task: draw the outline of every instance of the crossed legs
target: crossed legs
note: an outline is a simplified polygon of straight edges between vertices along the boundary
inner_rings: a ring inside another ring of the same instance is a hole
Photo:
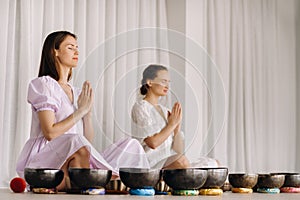
[[[90,166],[90,161],[89,163],[90,158],[90,154],[86,147],[81,147],[81,148],[68,158],[61,168],[63,170],[64,174],[64,178],[62,182],[57,186],[57,190],[60,191],[65,191],[66,187],[66,179],[68,179],[68,168],[89,168]]]
[[[178,155],[171,156],[166,162],[164,167],[162,168],[167,169],[174,169],[189,168],[190,166],[190,165],[189,161],[185,155],[176,154]]]

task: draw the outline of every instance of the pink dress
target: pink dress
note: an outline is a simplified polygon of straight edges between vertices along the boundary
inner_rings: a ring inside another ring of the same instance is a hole
[[[24,177],[24,170],[26,167],[31,168],[51,168],[60,169],[67,159],[78,150],[82,147],[86,147],[90,152],[90,167],[93,168],[109,169],[113,171],[113,174],[118,175],[118,169],[121,167],[132,167],[149,168],[149,164],[143,148],[137,140],[129,138],[120,140],[117,142],[111,145],[100,154],[83,135],[83,122],[81,120],[66,132],[62,135],[50,141],[46,140],[42,133],[38,117],[38,111],[49,110],[54,112],[57,122],[62,121],[75,111],[77,107],[77,100],[80,93],[80,89],[72,87],[74,99],[74,103],[72,104],[68,97],[58,83],[52,78],[48,76],[44,76],[35,79],[29,84],[28,95],[28,101],[32,106],[32,121],[30,137],[18,158],[16,170],[20,177]]]

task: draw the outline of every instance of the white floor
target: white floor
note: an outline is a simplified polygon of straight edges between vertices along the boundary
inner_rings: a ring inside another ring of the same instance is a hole
[[[187,199],[215,200],[223,199],[226,200],[232,199],[243,200],[269,200],[273,199],[278,200],[300,200],[300,194],[288,194],[284,193],[276,194],[262,194],[258,193],[248,194],[238,194],[229,192],[225,192],[222,196],[202,196],[204,195],[196,196],[184,196],[186,197],[180,196],[162,195],[158,195],[151,197],[147,197],[127,195],[81,195],[59,194],[36,194],[29,192],[23,193],[17,194],[19,193],[14,193],[9,189],[0,189],[0,200],[54,200],[58,200],[62,199],[64,200],[89,199],[103,199],[107,200],[128,199],[170,199],[175,200],[184,198]]]

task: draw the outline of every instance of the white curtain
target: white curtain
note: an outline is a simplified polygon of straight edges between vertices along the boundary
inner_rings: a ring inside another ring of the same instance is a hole
[[[187,155],[194,160],[203,155],[208,155],[218,159],[232,171],[251,171],[255,172],[284,171],[300,171],[297,145],[296,112],[297,108],[296,95],[297,84],[296,69],[296,15],[299,11],[296,0],[186,0],[183,7],[174,6],[179,0],[87,0],[7,0],[0,3],[0,20],[1,24],[0,35],[0,111],[0,178],[0,187],[6,186],[15,175],[15,165],[18,154],[29,136],[31,117],[31,109],[26,100],[28,82],[37,76],[43,40],[51,32],[57,30],[68,30],[77,34],[80,52],[80,62],[72,77],[73,84],[80,87],[84,79],[89,79],[92,83],[96,96],[94,111],[96,138],[94,143],[98,151],[120,138],[130,135],[130,109],[136,98],[142,70],[150,63],[160,63],[167,66],[171,63],[172,89],[172,97],[166,101],[180,100],[184,106],[184,130],[187,137]],[[182,32],[166,31],[170,24]],[[184,16],[183,20],[176,26],[177,16]],[[202,65],[193,65],[193,59],[199,59]]]
[[[297,108],[296,95],[296,11],[300,12],[294,0],[283,1],[279,0],[187,0],[186,5],[186,35],[193,39],[206,49],[209,56],[215,64],[212,68],[216,67],[220,73],[220,77],[215,74],[211,76],[211,68],[207,67],[207,71],[203,71],[204,79],[196,79],[193,69],[187,65],[187,78],[200,85],[197,94],[199,96],[200,120],[199,124],[201,133],[205,133],[209,130],[208,140],[203,139],[203,135],[197,137],[189,152],[193,153],[199,149],[198,143],[205,143],[201,153],[215,157],[223,164],[228,166],[231,172],[257,172],[300,171],[300,166],[296,167],[296,163],[299,158],[296,150],[297,146],[296,113]],[[223,107],[218,107],[224,99],[213,99],[214,90],[208,90],[215,87],[214,82],[220,78],[223,83],[226,96],[225,103],[224,127],[222,131],[212,130],[219,124],[209,123],[215,108],[221,115]],[[193,118],[191,114],[195,110],[190,110],[186,117]],[[203,84],[203,80],[208,80],[208,86]],[[187,48],[187,56],[192,53]]]

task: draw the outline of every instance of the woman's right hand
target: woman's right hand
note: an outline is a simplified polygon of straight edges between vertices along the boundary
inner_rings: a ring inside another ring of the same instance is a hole
[[[93,93],[92,88],[90,82],[86,81],[83,84],[81,93],[80,94],[78,98],[77,105],[78,103],[78,110],[82,112],[83,116],[84,116],[91,111],[93,104]]]
[[[176,102],[174,105],[171,112],[168,112],[168,123],[159,133],[155,133],[155,134],[144,139],[144,141],[147,145],[149,147],[152,149],[155,149],[168,139],[168,138],[175,130],[180,128],[180,124],[182,119],[182,112],[180,103]]]
[[[171,112],[168,113],[168,123],[171,125],[175,126],[175,127],[179,125],[181,123],[182,117],[182,113],[181,104],[178,102],[176,102],[173,107]]]

